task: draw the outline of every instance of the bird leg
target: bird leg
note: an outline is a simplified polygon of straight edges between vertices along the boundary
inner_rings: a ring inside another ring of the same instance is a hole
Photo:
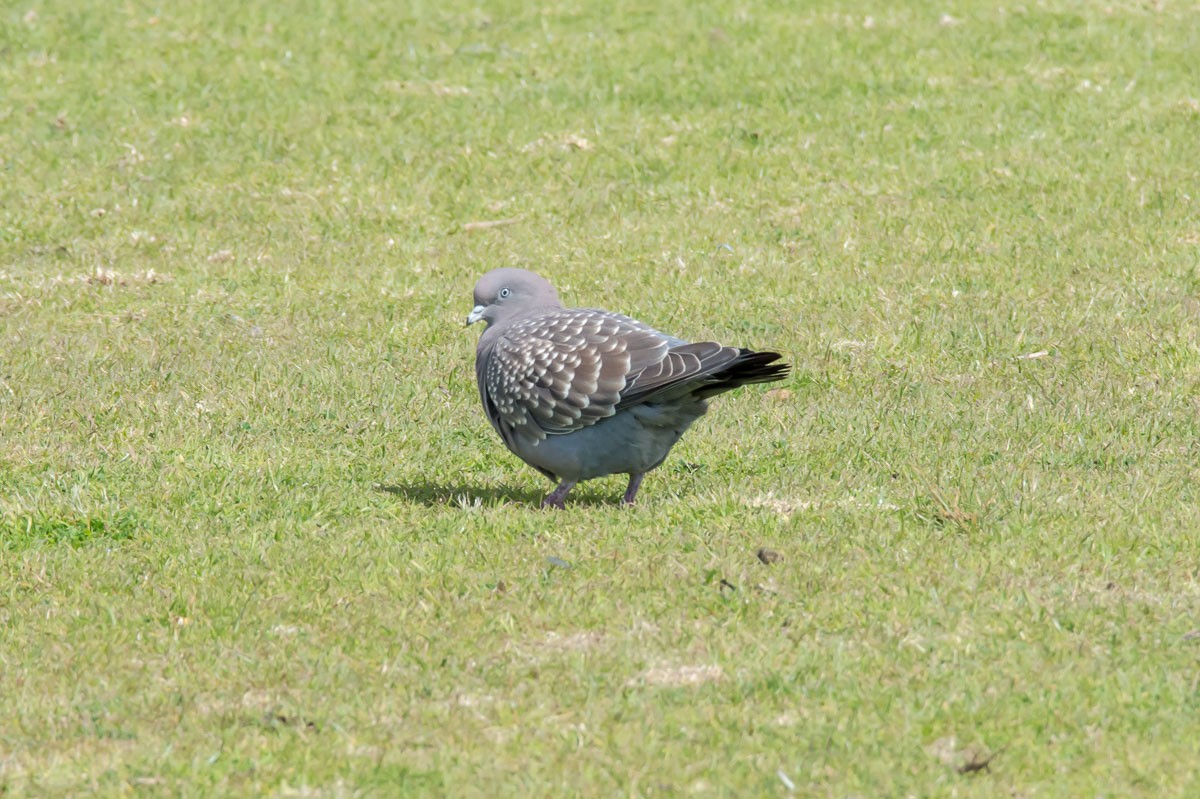
[[[560,509],[565,509],[565,499],[576,484],[577,481],[563,481],[559,485],[553,492],[546,496],[542,503],[542,507],[552,507]]]
[[[630,506],[634,504],[636,495],[646,473],[632,473],[630,477],[627,489],[622,500],[622,504],[626,506]]]

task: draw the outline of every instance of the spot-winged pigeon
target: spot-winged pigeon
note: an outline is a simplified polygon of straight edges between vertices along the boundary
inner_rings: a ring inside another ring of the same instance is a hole
[[[468,325],[481,320],[488,324],[477,346],[476,372],[479,391],[487,418],[513,453],[559,485],[542,504],[562,508],[569,492],[578,482],[611,474],[629,474],[629,483],[622,502],[632,504],[645,474],[659,466],[687,428],[707,411],[707,398],[743,385],[783,380],[789,369],[779,353],[754,351],[707,342],[690,343],[662,333],[627,316],[596,309],[563,308],[552,285],[534,272],[502,267],[489,272],[477,281]]]

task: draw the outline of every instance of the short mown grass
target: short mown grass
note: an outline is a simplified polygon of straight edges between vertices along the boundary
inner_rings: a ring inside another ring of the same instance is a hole
[[[1192,3],[653,3],[390,3],[97,4],[46,0],[0,10],[0,795],[629,796],[1196,796],[1200,789],[1200,87],[1200,10]],[[477,329],[462,330],[475,278],[500,264],[537,269],[572,303],[622,310],[677,335],[784,351],[795,373],[774,392],[756,386],[721,399],[646,484],[635,510],[617,508],[621,478],[583,485],[562,514],[536,508],[549,484],[505,451],[479,410],[472,366]]]

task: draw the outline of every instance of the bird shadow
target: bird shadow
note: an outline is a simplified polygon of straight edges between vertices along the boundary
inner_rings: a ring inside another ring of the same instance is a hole
[[[479,505],[485,506],[522,505],[540,508],[542,501],[549,492],[525,488],[512,488],[439,483],[421,481],[408,483],[375,484],[375,490],[395,496],[410,503],[433,507],[448,506],[469,507]],[[602,494],[576,489],[567,500],[567,505],[598,506],[614,504],[614,500]]]

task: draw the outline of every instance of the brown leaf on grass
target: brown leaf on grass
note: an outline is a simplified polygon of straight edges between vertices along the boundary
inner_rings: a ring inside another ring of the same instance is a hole
[[[778,388],[776,389],[771,389],[764,393],[766,397],[774,401],[780,402],[788,400],[792,397],[793,393],[791,390],[787,389]]]
[[[756,553],[757,559],[765,565],[769,565],[782,561],[782,555],[775,551],[761,546]]]

